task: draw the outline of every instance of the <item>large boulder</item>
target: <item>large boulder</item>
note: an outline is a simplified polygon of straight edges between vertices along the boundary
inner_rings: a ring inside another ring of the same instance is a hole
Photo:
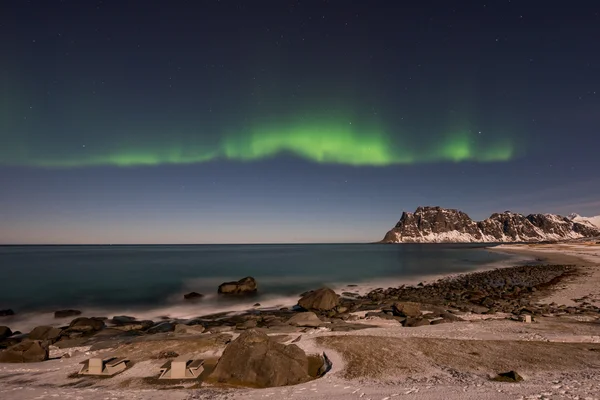
[[[226,282],[220,285],[219,284],[218,293],[223,294],[246,294],[255,293],[257,290],[257,284],[256,280],[252,277],[246,277],[234,282]]]
[[[63,310],[55,311],[54,316],[56,318],[64,318],[76,316],[81,315],[82,312],[78,310],[69,309],[67,310]]]
[[[38,362],[48,360],[49,354],[48,343],[43,341],[38,341],[26,340],[12,346],[5,350],[0,352],[0,362],[9,363]]]
[[[309,380],[309,361],[304,351],[294,344],[286,345],[279,343],[262,332],[252,329],[245,331],[235,340],[229,344],[223,353],[210,377],[214,381],[231,384],[255,387],[272,387],[298,384]]]
[[[61,336],[62,330],[54,327],[48,326],[38,326],[31,331],[27,337],[31,340],[47,340],[53,343],[59,340],[60,336]]]
[[[403,317],[416,318],[421,316],[421,311],[419,303],[409,302],[398,302],[393,304],[392,308],[393,314],[399,316]]]
[[[306,294],[298,301],[298,305],[304,309],[309,310],[326,311],[334,309],[338,304],[339,296],[331,289],[325,287],[310,292]]]
[[[85,333],[98,331],[104,328],[106,324],[102,320],[95,318],[80,317],[75,319],[71,322],[69,326],[69,330],[75,332],[80,332]]]
[[[300,312],[291,317],[288,321],[288,324],[301,327],[320,327],[323,323],[314,312]]]
[[[6,326],[0,326],[0,340],[7,338],[13,334],[10,328]]]

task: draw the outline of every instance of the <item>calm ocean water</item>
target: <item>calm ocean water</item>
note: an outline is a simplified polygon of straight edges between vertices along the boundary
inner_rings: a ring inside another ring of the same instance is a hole
[[[398,245],[355,244],[321,244],[317,245],[262,245],[126,246],[0,246],[0,309],[11,308],[19,315],[46,313],[65,308],[82,309],[85,313],[103,316],[126,313],[142,317],[153,318],[163,315],[175,317],[192,317],[212,312],[251,306],[257,302],[269,306],[289,305],[297,301],[299,293],[325,285],[340,289],[349,284],[376,287],[394,286],[430,275],[470,271],[490,264],[517,263],[516,258],[471,245],[412,244]],[[259,294],[252,298],[227,299],[217,295],[217,287],[221,282],[239,279],[248,275],[256,277],[259,287]],[[208,295],[201,302],[190,303],[183,300],[183,293],[195,291]]]

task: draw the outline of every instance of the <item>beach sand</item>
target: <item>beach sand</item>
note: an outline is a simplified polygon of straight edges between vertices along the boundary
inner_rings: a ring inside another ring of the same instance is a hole
[[[110,379],[73,378],[68,376],[78,370],[80,362],[95,354],[108,354],[116,350],[109,345],[79,348],[54,349],[51,356],[59,356],[67,351],[71,357],[30,364],[0,364],[0,399],[264,399],[447,399],[599,399],[600,393],[600,314],[596,317],[569,315],[536,318],[535,323],[527,324],[507,319],[505,314],[465,314],[463,322],[405,328],[393,320],[373,319],[360,321],[376,327],[350,332],[333,332],[323,327],[303,333],[278,333],[278,339],[287,343],[301,336],[297,344],[308,353],[326,353],[334,367],[322,378],[295,386],[264,389],[227,389],[204,386],[198,387],[196,382],[180,386],[153,381],[163,360],[147,359],[161,350],[176,349],[180,351],[192,350],[214,363],[224,349],[226,338],[235,338],[238,333],[206,334],[195,337],[178,338],[167,334],[152,335],[151,340],[120,345],[118,351],[136,361],[132,368]],[[598,301],[600,289],[600,244],[555,244],[551,245],[512,245],[500,246],[492,250],[518,253],[542,259],[543,263],[577,265],[581,272],[537,300],[544,303],[577,304],[573,300],[587,296],[590,302]],[[525,380],[518,383],[504,383],[489,381],[491,375],[515,369]]]

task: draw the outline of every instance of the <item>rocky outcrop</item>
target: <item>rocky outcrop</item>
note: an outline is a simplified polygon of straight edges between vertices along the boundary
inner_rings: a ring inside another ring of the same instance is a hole
[[[230,282],[226,282],[220,285],[218,289],[218,294],[249,294],[257,292],[257,284],[256,280],[252,277],[245,277],[238,281]]]
[[[39,362],[48,360],[49,352],[48,343],[44,341],[32,340],[25,340],[0,352],[0,362],[9,363]]]
[[[27,337],[31,340],[47,340],[52,343],[53,343],[59,340],[62,332],[61,329],[49,326],[38,326],[31,331]]]
[[[467,214],[462,211],[437,207],[418,207],[414,213],[404,212],[400,220],[393,229],[387,232],[382,243],[428,243],[495,242],[526,242],[555,241],[600,236],[600,230],[592,225],[577,222],[569,218],[551,214],[531,214],[526,216],[508,211],[501,213],[495,213],[483,221],[473,221]]]
[[[304,309],[310,311],[310,310],[325,311],[332,310],[337,306],[339,301],[339,297],[332,289],[324,287],[310,292],[306,294],[298,301],[298,305]]]
[[[272,387],[298,384],[309,380],[309,361],[304,351],[294,344],[286,345],[279,343],[262,332],[251,329],[243,332],[237,339],[230,343],[224,351],[215,369],[209,377],[213,380],[223,383],[256,387]]]

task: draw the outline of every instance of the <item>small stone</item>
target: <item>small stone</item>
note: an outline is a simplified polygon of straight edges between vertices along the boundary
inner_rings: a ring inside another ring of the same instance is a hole
[[[515,371],[508,371],[510,372],[499,373],[496,377],[492,378],[492,380],[500,382],[519,382],[523,380],[523,378]]]

